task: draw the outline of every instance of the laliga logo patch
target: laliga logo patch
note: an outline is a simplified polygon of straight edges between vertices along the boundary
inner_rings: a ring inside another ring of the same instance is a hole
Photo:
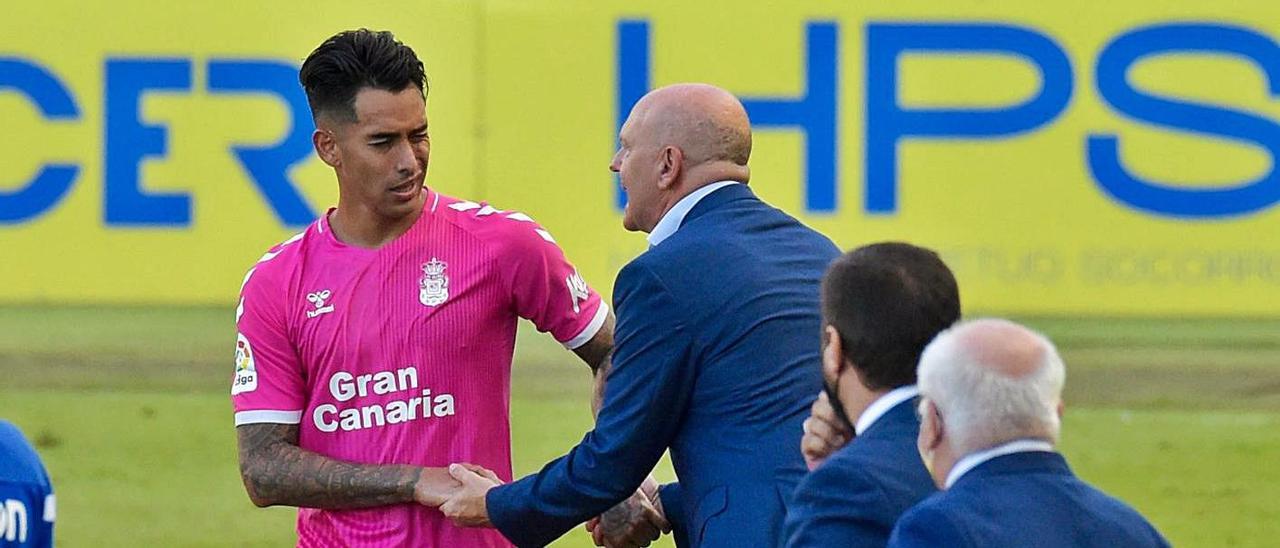
[[[420,281],[420,290],[419,299],[422,304],[429,307],[434,307],[446,301],[449,295],[448,291],[449,279],[444,273],[447,267],[446,263],[434,257],[430,261],[422,265],[424,276]]]
[[[254,361],[254,355],[249,342],[242,334],[237,333],[237,342],[235,360],[236,367],[231,392],[233,396],[241,393],[255,391],[257,386],[256,371]]]

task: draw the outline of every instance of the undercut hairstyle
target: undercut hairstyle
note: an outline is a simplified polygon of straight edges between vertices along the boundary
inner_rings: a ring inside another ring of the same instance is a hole
[[[890,242],[869,245],[850,251],[834,261],[823,278],[821,295],[824,323],[833,326],[839,335],[845,360],[859,371],[863,384],[870,390],[887,390],[916,383],[916,366],[925,347],[937,334],[958,321],[961,311],[957,282],[949,269],[934,251],[904,243]]]
[[[390,31],[374,31],[362,29],[341,32],[327,39],[309,55],[301,66],[299,78],[307,96],[313,119],[326,115],[343,122],[356,122],[354,105],[356,96],[362,88],[371,88],[397,93],[411,85],[416,86],[425,100],[428,90],[424,66],[411,48],[398,41]]]

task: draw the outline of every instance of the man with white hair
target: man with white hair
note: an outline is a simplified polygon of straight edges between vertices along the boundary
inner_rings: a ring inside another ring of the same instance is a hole
[[[917,448],[941,491],[902,515],[890,539],[889,546],[1069,546],[1128,547],[1169,546],[1159,532],[1132,508],[1078,479],[1054,448],[1059,436],[1065,366],[1053,345],[1046,337],[1007,320],[987,319],[962,323],[942,333],[924,350],[918,369],[921,425]]]

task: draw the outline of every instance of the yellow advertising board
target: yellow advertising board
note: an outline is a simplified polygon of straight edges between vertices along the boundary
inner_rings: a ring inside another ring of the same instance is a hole
[[[102,2],[11,2],[0,22],[0,116],[6,128],[0,139],[0,302],[234,303],[242,276],[265,250],[294,233],[336,201],[334,175],[311,152],[312,121],[296,73],[302,59],[325,38],[346,27],[397,28],[399,38],[430,53],[433,108],[431,122],[438,151],[431,175],[451,192],[468,194],[475,162],[473,129],[478,91],[474,42],[478,14],[469,2],[309,3],[235,1],[159,3],[140,1]]]
[[[680,81],[715,82],[743,98],[755,128],[752,185],[761,196],[848,247],[892,238],[938,248],[957,272],[967,310],[1018,313],[1138,315],[1274,315],[1280,292],[1280,243],[1267,237],[1278,225],[1280,134],[1280,9],[1267,2],[1074,2],[631,2],[490,0],[485,2],[323,3],[294,6],[243,2],[161,5],[124,1],[100,8],[60,2],[20,7],[0,23],[0,116],[9,128],[0,145],[0,301],[230,303],[244,271],[263,250],[332,205],[334,178],[299,139],[310,123],[289,72],[323,38],[346,27],[388,28],[419,52],[429,71],[433,155],[427,183],[447,193],[526,212],[550,229],[590,283],[606,292],[619,267],[644,248],[643,237],[621,230],[617,182],[607,170],[621,118],[646,89]]]

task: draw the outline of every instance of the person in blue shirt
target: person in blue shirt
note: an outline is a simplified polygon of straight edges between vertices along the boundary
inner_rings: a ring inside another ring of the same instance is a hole
[[[18,428],[8,421],[0,420],[0,547],[48,547],[53,545],[53,529],[56,507],[52,486],[47,473],[37,453]]]
[[[823,279],[821,298],[824,323],[822,361],[825,391],[837,421],[856,437],[804,478],[795,492],[786,520],[787,546],[885,546],[894,525],[901,514],[936,490],[915,447],[920,425],[916,413],[916,362],[929,341],[960,318],[960,300],[957,284],[950,270],[934,252],[905,243],[879,243],[852,250],[833,263]]]
[[[943,489],[902,515],[891,536],[889,547],[984,547],[993,546],[1080,547],[1165,547],[1169,544],[1144,517],[1127,505],[1078,479],[1055,448],[1059,435],[1065,367],[1053,344],[1044,336],[1007,320],[987,319],[961,323],[938,336],[924,351],[918,369],[921,423],[918,448],[938,487]]]

